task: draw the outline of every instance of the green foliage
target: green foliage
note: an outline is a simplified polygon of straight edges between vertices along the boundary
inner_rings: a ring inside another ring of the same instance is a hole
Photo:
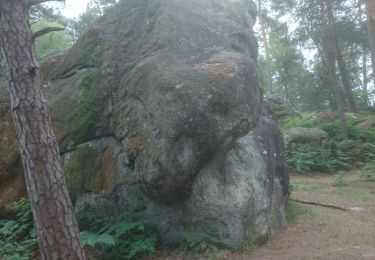
[[[321,147],[308,144],[297,144],[292,148],[286,143],[286,157],[289,167],[299,173],[306,173],[315,171],[328,172],[334,172],[338,170],[348,170],[370,161],[375,160],[375,131],[373,130],[360,128],[356,119],[348,119],[348,127],[350,140],[342,140],[340,128],[338,120],[327,122],[316,122],[310,119],[307,114],[303,114],[300,118],[291,118],[282,123],[282,128],[283,132],[287,132],[291,128],[299,127],[314,128],[318,128],[327,132],[329,136],[330,141]]]
[[[210,228],[203,232],[196,232],[192,231],[188,232],[184,232],[182,235],[182,242],[178,250],[185,253],[192,254],[203,253],[214,254],[214,255],[218,253],[221,248],[228,248],[237,249],[240,247],[237,245],[232,245],[224,242],[220,239],[219,232],[215,229]]]
[[[242,250],[246,253],[253,253],[258,247],[253,241],[249,240],[245,242],[244,242],[241,247]]]
[[[299,216],[308,212],[306,209],[299,204],[293,201],[289,201],[285,212],[286,222],[289,224],[294,224],[296,223]]]
[[[374,160],[365,164],[360,173],[361,173],[361,179],[365,181],[375,181],[375,160]]]
[[[292,151],[287,151],[286,155],[288,166],[293,169],[300,173],[307,173],[305,172],[332,170],[334,162],[326,159],[323,157],[321,148],[305,145],[301,145],[297,147]]]
[[[70,34],[75,42],[76,42],[78,38],[84,34],[95,22],[98,18],[104,14],[106,10],[107,9],[112,6],[118,1],[116,0],[90,0],[87,6],[86,11],[77,18],[73,20],[69,21],[69,28]]]
[[[56,32],[52,32],[37,38],[35,42],[35,47],[36,53],[38,58],[41,59],[51,54],[67,48],[72,45],[72,40],[70,36],[64,31],[60,31]],[[41,30],[47,27],[53,27],[64,28],[64,26],[58,22],[54,22],[44,19],[33,24],[32,27],[33,32]]]
[[[127,215],[117,218],[109,218],[97,220],[93,220],[90,228],[86,231],[81,232],[81,238],[84,245],[91,248],[98,250],[100,259],[132,259],[140,254],[154,252],[156,243],[156,232],[154,226],[149,221],[143,220],[131,215]]]
[[[29,201],[23,198],[18,201],[7,206],[6,209],[7,213],[11,216],[13,216],[12,219],[0,219],[0,258],[7,259],[31,259],[33,256],[33,254],[37,247],[36,235],[33,227],[31,210]]]

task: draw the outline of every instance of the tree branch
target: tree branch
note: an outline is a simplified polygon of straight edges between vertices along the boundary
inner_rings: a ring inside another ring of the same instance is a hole
[[[64,29],[66,28],[58,27],[47,27],[45,28],[40,30],[34,33],[33,34],[33,39],[35,39],[51,32],[60,31],[66,30]]]
[[[346,211],[349,209],[340,206],[329,204],[315,202],[303,200],[297,199],[293,199],[291,198],[288,200],[293,201],[298,202],[298,203],[311,205],[324,207],[339,210]]]
[[[27,5],[30,7],[34,5],[35,5],[47,2],[54,1],[61,2],[65,2],[65,0],[26,0]]]

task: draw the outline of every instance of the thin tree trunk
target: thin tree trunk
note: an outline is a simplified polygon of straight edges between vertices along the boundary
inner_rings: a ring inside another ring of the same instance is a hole
[[[41,82],[41,78],[39,66],[35,56],[33,38],[28,21],[28,9],[30,4],[44,2],[35,0],[0,0],[0,34],[1,58],[5,66],[6,84],[10,97],[12,114],[18,138],[27,189],[31,203],[40,252],[42,259],[85,259],[79,239],[79,233],[71,202],[65,184],[64,175],[62,170],[57,142],[52,131],[50,109],[46,99],[46,94]]]
[[[370,104],[368,96],[368,83],[367,64],[367,48],[365,44],[366,43],[362,43],[362,73],[363,89],[362,87],[364,97],[365,99],[366,106],[369,106]],[[362,4],[362,0],[358,0],[358,18],[359,24],[362,24],[363,22],[363,15]]]
[[[371,54],[373,77],[374,85],[375,83],[375,0],[365,0],[366,11],[367,15],[367,23],[368,31],[369,43]]]
[[[336,76],[336,66],[334,50],[335,48],[334,43],[334,39],[331,35],[323,39],[323,60],[326,65],[331,88],[335,99],[336,107],[339,117],[341,133],[344,140],[349,140],[349,134],[347,126],[345,117],[343,100]],[[328,3],[323,0],[320,1],[321,15],[321,24],[323,27],[328,25],[327,13],[330,3]]]
[[[368,89],[368,85],[367,68],[367,60],[366,49],[364,45],[363,44],[362,51],[363,49],[362,60],[362,74],[363,86],[363,90],[366,106],[369,106]]]
[[[331,3],[330,0],[326,0],[325,3],[326,4],[325,9],[327,17],[328,23],[331,27],[333,29],[331,34],[329,35],[332,39],[333,45],[335,52],[335,57],[337,61],[342,82],[342,83],[344,87],[346,99],[347,99],[352,113],[357,113],[357,106],[354,97],[351,84],[350,82],[349,75],[346,63],[342,55],[342,53],[341,49],[339,45],[338,36],[334,27],[336,23],[333,11],[333,8]]]
[[[273,94],[273,90],[272,73],[272,66],[269,51],[269,47],[268,43],[267,34],[265,27],[265,22],[262,10],[261,0],[258,0],[258,10],[259,22],[261,29],[264,47],[265,50],[267,73],[268,84],[268,88],[269,94]]]
[[[348,101],[351,111],[351,112],[356,113],[358,112],[357,105],[355,101],[348,73],[348,71],[345,60],[343,58],[340,46],[339,45],[337,38],[335,37],[334,41],[336,56],[338,64],[342,82],[345,90],[346,97]]]
[[[344,140],[348,140],[349,138],[349,134],[347,126],[345,117],[344,108],[343,98],[337,81],[336,74],[336,68],[334,56],[334,54],[330,49],[334,46],[328,46],[327,46],[322,47],[324,48],[326,63],[328,70],[329,77],[331,88],[333,92],[335,100],[336,106],[337,111],[339,116],[341,133]]]

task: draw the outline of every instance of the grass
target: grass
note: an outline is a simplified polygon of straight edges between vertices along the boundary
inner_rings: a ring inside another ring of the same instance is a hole
[[[286,210],[285,215],[287,224],[291,225],[296,224],[299,217],[300,216],[309,212],[308,209],[298,203],[293,201],[289,201]]]

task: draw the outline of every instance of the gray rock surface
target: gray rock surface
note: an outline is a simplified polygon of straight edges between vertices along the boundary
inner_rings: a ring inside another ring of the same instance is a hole
[[[91,220],[90,216],[97,216],[97,212],[110,214],[118,214],[124,212],[136,214],[142,217],[151,219],[157,226],[163,241],[170,242],[176,242],[184,231],[193,231],[203,232],[208,228],[214,228],[218,230],[223,240],[233,243],[241,243],[245,241],[253,241],[257,243],[262,243],[281,228],[285,221],[284,216],[284,211],[288,196],[288,176],[283,153],[283,144],[282,137],[275,122],[263,116],[253,131],[244,137],[240,138],[228,152],[217,154],[216,158],[204,167],[199,173],[193,185],[190,197],[182,203],[166,206],[152,200],[140,191],[136,184],[124,182],[108,193],[96,194],[87,194],[79,199],[76,206],[79,221],[85,226],[85,221]]]
[[[211,226],[219,231],[222,238],[230,242],[242,242],[248,239],[261,243],[284,224],[284,209],[287,195],[288,179],[283,156],[283,141],[275,123],[267,118],[261,118],[262,95],[256,67],[257,43],[252,30],[255,20],[256,7],[250,0],[123,0],[95,23],[71,49],[50,57],[42,63],[46,88],[52,108],[54,129],[60,144],[69,189],[76,206],[77,215],[82,225],[92,217],[116,214],[133,213],[154,221],[164,241],[175,241],[182,231]]]
[[[285,141],[289,143],[302,144],[306,144],[319,145],[323,142],[328,139],[328,133],[325,131],[320,129],[314,128],[295,127],[297,128],[291,128],[285,135]]]
[[[266,95],[264,98],[264,102],[262,108],[262,113],[267,116],[272,118],[275,120],[279,120],[288,117],[299,117],[300,115],[298,112],[289,105],[281,98],[276,96],[270,95]]]

